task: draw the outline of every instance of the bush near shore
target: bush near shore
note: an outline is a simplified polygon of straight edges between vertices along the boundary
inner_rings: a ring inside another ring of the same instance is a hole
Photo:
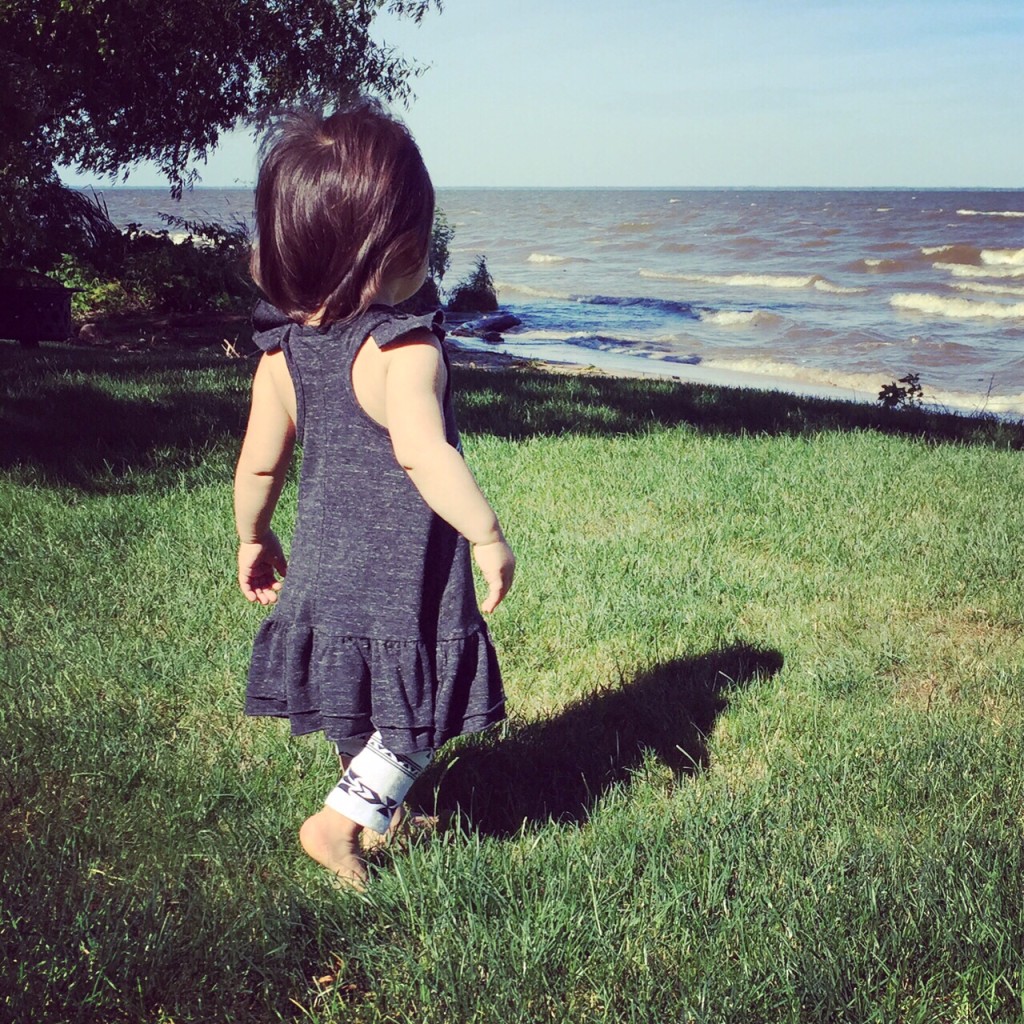
[[[220,313],[249,314],[257,298],[257,290],[249,275],[250,236],[247,226],[241,223],[231,226],[166,217],[168,228],[162,231],[142,231],[136,224],[121,232],[110,222],[102,203],[92,209],[100,225],[90,246],[61,256],[52,270],[52,278],[73,291],[72,312],[77,321],[107,321],[130,315]],[[441,283],[451,263],[450,245],[455,233],[442,210],[436,211],[428,256],[428,277],[420,291],[401,307],[407,311],[419,313],[436,309],[444,303]],[[450,308],[457,312],[485,312],[497,309],[497,295],[483,255],[476,260],[473,271],[452,289]]]
[[[294,830],[335,779],[334,760],[322,741],[290,738],[283,723],[244,719],[240,704],[251,637],[262,615],[235,592],[229,482],[245,416],[251,364],[176,350],[145,354],[0,346],[0,508],[5,586],[0,630],[3,839],[0,843],[0,1006],[11,1021],[385,1021],[1014,1022],[1022,1019],[1024,927],[1024,633],[1024,477],[1021,427],[678,384],[507,371],[457,371],[466,454],[501,515],[520,560],[516,586],[490,624],[504,664],[512,718],[502,731],[444,749],[416,796],[449,818],[439,835],[381,855],[366,896],[334,891],[298,850]],[[281,503],[282,534],[293,526],[294,476]]]

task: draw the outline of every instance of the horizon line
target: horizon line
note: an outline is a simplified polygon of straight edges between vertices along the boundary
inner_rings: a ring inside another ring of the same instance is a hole
[[[501,185],[435,184],[435,190],[569,191],[826,191],[1024,191],[1024,185],[824,185],[819,184],[783,185],[583,185]],[[170,185],[157,184],[137,185],[118,183],[79,183],[65,182],[67,187],[78,190],[91,189],[98,191],[127,190],[170,191]],[[227,190],[246,191],[255,189],[255,184],[218,184],[200,183],[186,189],[185,193],[206,190]]]

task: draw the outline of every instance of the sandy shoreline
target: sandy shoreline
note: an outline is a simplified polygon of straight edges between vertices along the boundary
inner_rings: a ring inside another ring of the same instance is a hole
[[[699,364],[678,363],[662,364],[650,369],[623,366],[606,367],[580,362],[527,358],[510,354],[497,347],[487,347],[482,341],[479,348],[465,344],[465,339],[448,337],[448,349],[454,364],[487,370],[530,369],[559,374],[601,376],[617,378],[665,380],[688,384],[701,384],[716,387],[780,392],[801,397],[864,403],[877,402],[877,394],[838,387],[831,388],[803,383],[785,378],[705,367]]]
[[[503,350],[501,346],[478,341],[478,347],[466,344],[467,338],[448,336],[449,351],[455,364],[489,370],[528,369],[557,374],[601,376],[613,378],[660,380],[720,388],[772,392],[800,398],[878,406],[880,389],[858,390],[838,385],[815,384],[794,379],[688,363],[655,363],[649,368],[633,365],[638,361],[628,356],[621,356],[615,366],[517,356]],[[963,416],[988,416],[1008,422],[1020,422],[1022,418],[1016,408],[1000,409],[998,397],[986,405],[957,402],[947,395],[929,397],[927,391],[921,407],[930,412]]]

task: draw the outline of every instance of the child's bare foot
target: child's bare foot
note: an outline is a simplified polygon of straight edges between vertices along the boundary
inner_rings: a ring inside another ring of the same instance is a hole
[[[304,821],[299,832],[300,843],[307,854],[334,874],[339,882],[362,891],[368,880],[366,865],[360,851],[359,836],[363,827],[327,806]]]

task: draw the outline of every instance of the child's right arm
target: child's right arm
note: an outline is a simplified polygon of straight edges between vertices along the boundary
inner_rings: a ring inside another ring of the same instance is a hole
[[[488,593],[480,606],[488,614],[497,607],[511,586],[516,560],[506,541],[497,518],[460,453],[447,442],[442,405],[446,372],[438,340],[429,334],[407,343],[390,346],[386,351],[387,364],[385,390],[386,420],[396,457],[428,505],[471,543],[476,562],[488,586]]]
[[[239,538],[238,565],[238,580],[241,591],[247,600],[267,604],[275,603],[287,567],[280,543],[270,527],[271,518],[282,490],[295,439],[295,402],[294,391],[283,355],[279,350],[262,356],[254,378],[249,420],[235,474],[234,491],[235,520]]]

